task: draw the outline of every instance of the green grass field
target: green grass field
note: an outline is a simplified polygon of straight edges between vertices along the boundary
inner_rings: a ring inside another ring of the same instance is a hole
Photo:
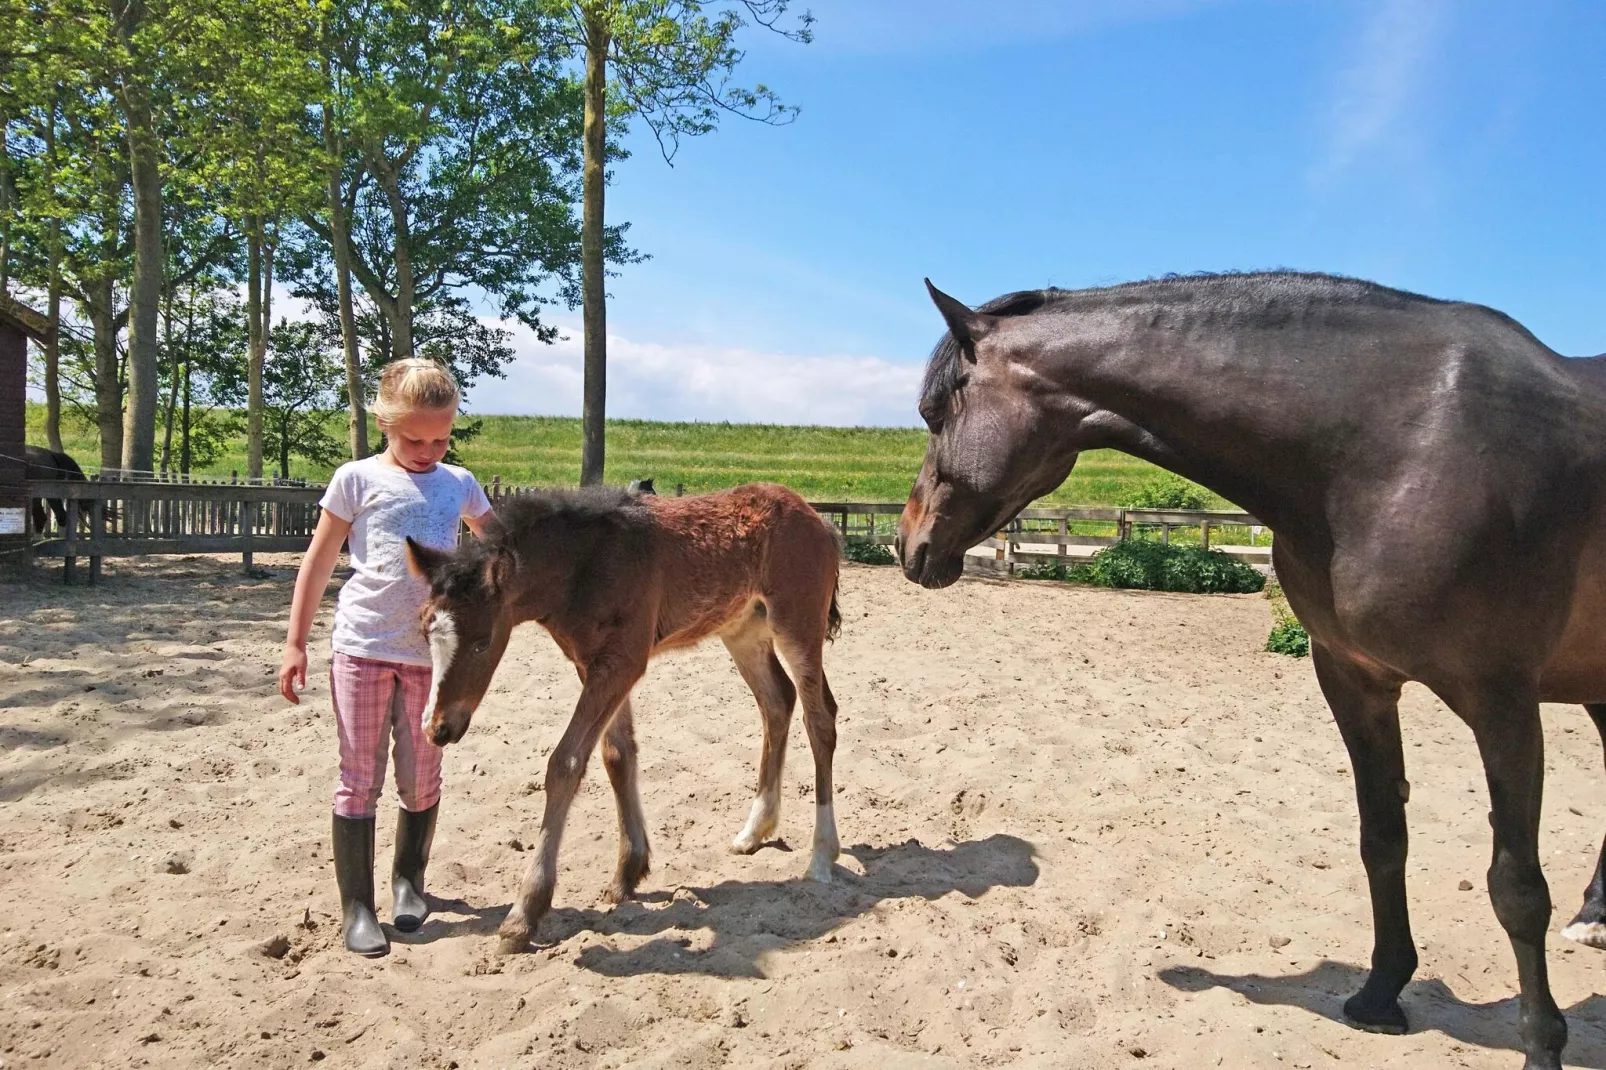
[[[691,494],[759,480],[786,484],[813,501],[904,501],[921,462],[927,437],[924,430],[709,423],[662,423],[620,419],[608,424],[606,479],[613,484],[653,476],[660,493],[671,493],[678,482]],[[573,484],[579,480],[581,439],[579,419],[555,417],[485,416],[483,432],[461,450],[463,461],[483,483],[497,476],[512,484]],[[1043,502],[1058,505],[1115,504],[1158,470],[1144,462],[1110,450],[1085,453],[1069,479]],[[87,467],[98,461],[98,438],[92,425],[65,417],[63,431],[65,449]],[[223,477],[246,468],[243,437],[199,476]],[[28,442],[44,444],[44,406],[28,405]],[[293,459],[291,476],[324,482],[330,471]],[[343,438],[344,420],[334,432]]]

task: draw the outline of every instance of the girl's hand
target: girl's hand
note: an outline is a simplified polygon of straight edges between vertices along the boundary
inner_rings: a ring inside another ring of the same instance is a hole
[[[300,705],[297,690],[304,689],[306,683],[307,655],[304,647],[287,643],[278,676],[279,689],[284,698],[292,704]]]

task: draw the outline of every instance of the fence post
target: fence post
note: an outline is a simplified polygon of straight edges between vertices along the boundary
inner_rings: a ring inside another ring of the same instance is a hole
[[[683,497],[685,488],[683,483],[677,483],[675,490],[676,497]]]
[[[1169,546],[1171,529],[1171,524],[1162,524],[1162,543]]]
[[[64,584],[72,584],[76,569],[76,558],[73,551],[78,540],[79,514],[79,500],[75,498],[68,498],[65,503],[66,514],[64,535],[67,543],[67,555],[64,559],[64,567],[63,578]]]
[[[254,503],[243,501],[239,503],[240,515],[240,524],[242,539],[242,570],[249,575],[253,567],[253,554],[252,550],[255,515]]]
[[[1206,520],[1201,524],[1201,545],[1204,550],[1208,551],[1210,547],[1210,535],[1211,525],[1210,521]]]
[[[106,504],[105,499],[97,498],[92,501],[90,511],[90,537],[93,542],[98,542],[104,537]],[[96,585],[100,581],[102,565],[102,554],[90,553],[89,585]]]
[[[492,480],[492,490],[491,499],[493,504],[500,500],[502,492],[500,475],[495,475]]]
[[[1068,555],[1068,546],[1064,540],[1068,535],[1068,517],[1062,516],[1058,518],[1056,529],[1056,533],[1060,537],[1060,541],[1057,547],[1057,556],[1064,557]]]

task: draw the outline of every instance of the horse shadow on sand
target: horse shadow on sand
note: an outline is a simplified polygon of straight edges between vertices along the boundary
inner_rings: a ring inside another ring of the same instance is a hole
[[[1297,1007],[1344,1025],[1343,1002],[1361,987],[1369,971],[1349,963],[1324,960],[1311,969],[1292,975],[1220,974],[1193,966],[1173,966],[1160,971],[1161,980],[1182,991],[1193,993],[1224,987],[1259,1005]],[[1460,999],[1442,979],[1432,978],[1410,982],[1399,997],[1413,1033],[1436,1031],[1468,1046],[1521,1052],[1516,995],[1482,1004]],[[1595,993],[1564,1009],[1569,1028],[1569,1040],[1563,1056],[1566,1065],[1606,1070],[1606,997]]]
[[[586,931],[606,937],[652,938],[627,950],[592,944],[579,952],[577,965],[602,975],[682,974],[758,978],[765,976],[759,961],[765,953],[822,937],[886,900],[912,898],[934,900],[955,892],[973,900],[998,887],[1028,887],[1037,881],[1039,870],[1031,843],[1017,837],[997,833],[986,838],[933,849],[913,840],[885,848],[859,844],[844,849],[865,868],[862,876],[838,865],[828,886],[799,877],[775,881],[724,881],[711,886],[683,885],[670,890],[650,890],[612,909],[558,907],[541,921],[534,947],[536,951],[557,947]],[[460,902],[441,902],[445,912],[466,915],[458,921],[433,916],[418,933],[402,941],[424,943],[453,936],[493,934],[508,907],[474,908]],[[705,948],[693,949],[693,932],[710,930],[713,942]],[[783,841],[769,846],[789,851]]]

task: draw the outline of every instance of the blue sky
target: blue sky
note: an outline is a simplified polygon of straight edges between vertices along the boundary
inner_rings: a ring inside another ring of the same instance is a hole
[[[1589,0],[814,0],[817,40],[805,47],[751,33],[740,81],[762,81],[803,110],[796,123],[776,129],[731,119],[714,135],[685,142],[671,169],[639,134],[609,193],[609,221],[629,220],[633,244],[653,258],[610,281],[610,415],[670,419],[913,425],[917,373],[942,327],[920,284],[923,275],[972,305],[1009,290],[1044,285],[1093,286],[1169,272],[1284,267],[1337,272],[1501,308],[1566,355],[1606,351],[1606,4]],[[579,314],[560,313],[571,338],[550,348],[519,337],[520,358],[508,382],[476,392],[479,411],[579,413]]]

